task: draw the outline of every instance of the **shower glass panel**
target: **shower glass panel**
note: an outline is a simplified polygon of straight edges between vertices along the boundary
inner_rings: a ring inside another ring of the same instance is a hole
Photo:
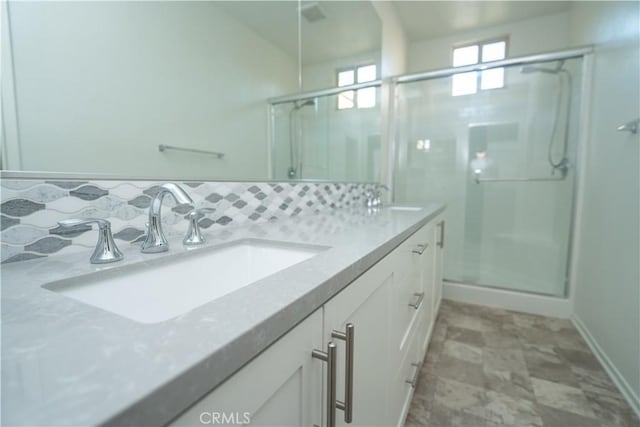
[[[512,66],[504,69],[504,87],[483,91],[478,83],[476,93],[452,97],[452,77],[401,84],[397,85],[397,155],[394,180],[396,201],[406,203],[441,201],[447,203],[447,256],[445,260],[445,279],[451,281],[556,296],[565,296],[572,223],[582,59],[538,63],[528,67]]]
[[[272,178],[277,180],[296,179],[314,179],[338,181],[379,181],[380,160],[380,90],[377,86],[359,90],[361,105],[375,105],[367,108],[358,108],[358,98],[356,98],[352,108],[338,109],[338,99],[340,95],[331,95],[273,105],[270,106],[271,116],[271,154]]]

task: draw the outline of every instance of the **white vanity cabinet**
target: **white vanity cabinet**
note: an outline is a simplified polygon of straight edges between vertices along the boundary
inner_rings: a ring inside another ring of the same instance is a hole
[[[322,425],[322,385],[323,361],[311,357],[312,349],[323,349],[322,336],[322,310],[317,310],[222,384],[203,398],[172,422],[170,426],[233,425],[246,424],[262,426],[303,426]]]
[[[242,422],[245,411],[251,425],[272,426],[327,426],[331,412],[335,418],[335,426],[348,424],[346,414],[351,407],[351,426],[402,425],[410,404],[416,379],[427,347],[441,295],[442,248],[440,244],[445,229],[442,215],[423,226],[401,244],[243,368],[176,419],[171,426],[200,426],[204,424],[230,424]],[[312,357],[313,350],[323,352],[325,359],[330,357],[329,343],[335,344],[335,389],[329,387],[331,377],[327,361]],[[333,389],[337,408],[332,413],[328,398]],[[242,417],[232,420],[219,418],[217,423],[213,422],[214,414]]]
[[[324,305],[324,342],[334,341],[338,348],[336,397],[342,402],[346,402],[345,387],[349,380],[345,372],[347,363],[347,342],[335,338],[336,334],[345,333],[348,324],[352,325],[354,330],[353,349],[353,406],[352,425],[370,426],[386,425],[389,418],[388,405],[388,373],[392,364],[388,344],[391,338],[391,330],[392,288],[394,284],[394,274],[392,258],[388,255],[371,268]],[[336,425],[345,425],[345,411],[339,409],[336,414]],[[327,403],[325,398],[323,403],[325,410]]]
[[[396,301],[393,312],[394,322],[394,333],[389,348],[392,353],[392,374],[389,380],[389,409],[390,417],[387,425],[402,425],[408,411],[418,373],[420,369],[434,319],[433,312],[433,293],[435,255],[434,224],[430,222],[415,233],[394,251],[397,255],[409,259],[409,268],[405,271],[397,271],[394,286]]]

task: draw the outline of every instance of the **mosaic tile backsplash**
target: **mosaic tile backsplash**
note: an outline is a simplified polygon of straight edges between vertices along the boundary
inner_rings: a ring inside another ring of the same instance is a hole
[[[144,240],[150,202],[164,181],[126,181],[98,180],[86,181],[19,179],[1,179],[0,184],[0,226],[1,263],[21,261],[57,254],[91,250],[96,246],[97,234],[90,225],[67,228],[60,227],[57,222],[63,219],[96,217],[110,220],[114,237],[119,244],[138,244]],[[171,197],[166,197],[162,211],[162,224],[166,235],[185,233],[189,225],[185,217],[193,208],[212,208],[213,212],[202,215],[199,222],[202,229],[212,229],[274,220],[331,209],[363,205],[367,192],[376,189],[377,184],[357,183],[185,182],[179,184],[189,193],[195,204],[177,206]]]

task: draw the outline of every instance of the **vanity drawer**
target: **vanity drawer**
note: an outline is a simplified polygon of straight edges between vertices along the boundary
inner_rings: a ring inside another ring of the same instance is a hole
[[[404,243],[398,249],[403,260],[402,269],[394,270],[394,285],[393,302],[394,306],[393,315],[393,343],[396,351],[402,355],[406,350],[412,327],[423,311],[431,304],[432,292],[428,272],[432,269],[434,253],[433,248],[433,226],[429,224],[419,230]]]
[[[422,340],[417,335],[418,328],[413,328],[408,348],[400,362],[391,384],[390,403],[390,413],[392,417],[388,425],[402,426],[410,405],[413,394],[418,378],[422,364],[423,357],[420,353],[420,347]]]

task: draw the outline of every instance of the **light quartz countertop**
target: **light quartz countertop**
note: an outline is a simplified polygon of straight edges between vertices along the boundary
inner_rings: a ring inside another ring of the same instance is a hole
[[[180,236],[169,236],[171,251],[163,254],[140,254],[138,246],[119,244],[125,255],[125,261],[104,266],[89,265],[89,252],[7,264],[1,267],[1,379],[1,425],[55,426],[90,425],[153,426],[166,424],[191,404],[221,383],[293,327],[317,309],[421,227],[445,210],[442,204],[428,204],[418,211],[400,211],[383,208],[373,214],[365,210],[338,210],[248,226],[205,232],[208,247],[248,238],[320,245],[331,247],[309,259],[169,320],[153,324],[142,324],[83,303],[43,288],[44,284],[101,270],[108,270],[184,252]]]

